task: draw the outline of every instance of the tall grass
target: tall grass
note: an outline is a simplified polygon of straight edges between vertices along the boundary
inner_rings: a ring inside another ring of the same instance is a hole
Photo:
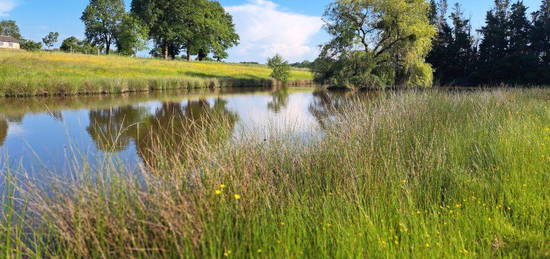
[[[387,93],[367,102],[358,100],[336,111],[334,117],[327,118],[325,133],[308,143],[293,141],[292,134],[274,135],[264,140],[252,134],[238,141],[213,141],[212,136],[227,136],[228,122],[218,121],[212,125],[198,124],[197,134],[174,143],[184,152],[176,153],[165,141],[153,149],[160,164],[151,165],[139,175],[132,174],[117,164],[108,164],[94,171],[82,169],[73,180],[56,181],[45,190],[29,182],[7,180],[19,194],[8,198],[0,234],[1,255],[17,257],[42,256],[108,258],[112,257],[163,258],[175,257],[194,258],[409,258],[550,257],[550,251],[550,174],[550,93],[546,90],[494,90],[468,93],[412,92]]]
[[[131,92],[170,89],[206,88],[221,87],[246,87],[271,86],[278,83],[269,78],[271,71],[267,66],[220,63],[216,62],[198,62],[168,61],[155,59],[112,56],[101,56],[63,53],[59,52],[39,52],[7,51],[0,51],[0,96],[66,95]],[[302,85],[309,84],[312,79],[312,75],[308,70],[296,70],[291,71],[290,85]]]

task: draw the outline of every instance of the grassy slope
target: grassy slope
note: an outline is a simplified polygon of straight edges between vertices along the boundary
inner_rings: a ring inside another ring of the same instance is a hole
[[[271,70],[265,66],[203,62],[168,61],[154,59],[111,56],[102,56],[45,52],[0,51],[0,95],[11,95],[24,94],[33,95],[47,93],[53,94],[58,93],[78,93],[121,92],[119,91],[175,88],[194,88],[225,85],[244,86],[271,83],[269,76]],[[291,80],[311,80],[312,76],[310,72],[303,70],[293,70],[291,74]]]
[[[309,146],[301,144],[286,135],[272,138],[238,142],[230,145],[215,145],[196,136],[225,135],[223,121],[207,126],[201,134],[188,137],[188,141],[177,141],[178,150],[192,150],[193,157],[174,153],[165,144],[155,150],[165,171],[163,175],[145,175],[146,190],[141,188],[142,180],[129,178],[121,167],[106,167],[97,171],[102,175],[110,175],[108,180],[96,182],[78,181],[68,184],[50,198],[35,187],[24,186],[21,190],[29,205],[20,207],[36,214],[14,214],[8,209],[0,228],[0,251],[2,255],[80,257],[146,257],[251,258],[479,258],[508,257],[546,258],[550,256],[550,195],[549,191],[550,153],[550,92],[546,90],[500,91],[450,94],[432,92],[392,94],[344,109],[327,128],[325,138]],[[34,235],[26,236],[20,231],[28,227]],[[24,224],[19,224],[16,215],[24,216]]]

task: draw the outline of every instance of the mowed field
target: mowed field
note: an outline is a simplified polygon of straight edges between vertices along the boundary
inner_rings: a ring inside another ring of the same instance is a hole
[[[251,65],[211,62],[187,62],[179,60],[163,60],[148,58],[134,58],[130,57],[74,54],[54,52],[0,51],[0,96],[75,94],[104,93],[113,93],[133,91],[143,91],[163,89],[218,87],[232,86],[236,87],[270,85],[274,83],[270,78],[271,69],[263,65]],[[292,70],[290,79],[292,84],[304,84],[312,80],[312,74],[306,70]]]

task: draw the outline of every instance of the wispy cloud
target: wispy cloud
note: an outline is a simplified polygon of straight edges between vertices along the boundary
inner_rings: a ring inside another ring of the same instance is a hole
[[[280,54],[290,61],[300,61],[306,59],[313,59],[318,53],[317,43],[311,42],[311,40],[321,29],[323,25],[321,17],[309,16],[282,11],[275,3],[265,0],[252,0],[242,5],[227,7],[226,10],[233,16],[237,32],[241,38],[240,45],[230,50],[230,60],[265,62],[267,58],[276,54]]]
[[[16,2],[12,0],[0,0],[0,17],[4,17],[9,15],[9,12],[13,10],[16,6]]]

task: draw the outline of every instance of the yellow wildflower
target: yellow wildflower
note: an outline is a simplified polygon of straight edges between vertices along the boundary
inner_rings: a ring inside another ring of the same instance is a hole
[[[258,249],[257,252],[258,253],[262,253],[263,252],[262,249]]]
[[[220,190],[215,190],[215,194],[217,195],[221,195],[222,193],[222,191]]]
[[[235,193],[234,198],[237,200],[241,199],[241,195],[237,194],[236,195]]]
[[[221,184],[220,187],[222,189],[226,188],[226,185],[225,184]]]
[[[224,256],[227,257],[230,255],[231,255],[232,251],[230,250],[228,250],[224,252]]]

